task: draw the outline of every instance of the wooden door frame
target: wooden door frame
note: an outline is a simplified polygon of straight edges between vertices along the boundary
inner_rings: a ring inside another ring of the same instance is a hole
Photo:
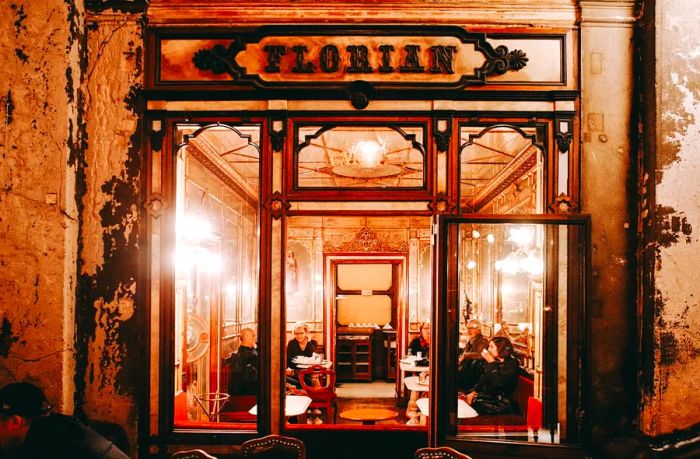
[[[407,331],[408,325],[408,297],[407,293],[408,279],[408,269],[407,271],[408,253],[368,253],[364,254],[354,253],[324,253],[324,337],[324,344],[327,356],[332,359],[335,355],[336,329],[336,309],[335,305],[336,289],[336,264],[398,264],[399,273],[397,277],[399,284],[396,288],[396,315],[395,320],[397,335],[397,349],[401,349],[401,342],[406,340],[403,336]]]

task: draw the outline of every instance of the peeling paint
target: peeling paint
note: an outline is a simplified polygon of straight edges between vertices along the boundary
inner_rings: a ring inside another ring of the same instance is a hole
[[[19,341],[19,337],[12,334],[12,324],[5,313],[2,318],[2,324],[0,328],[0,357],[8,358],[9,353],[11,348],[13,344]]]
[[[17,15],[17,19],[14,23],[15,33],[15,38],[18,38],[20,33],[28,29],[24,23],[27,17],[27,15],[24,10],[24,5],[18,6],[14,4],[10,4],[10,8],[15,11]]]

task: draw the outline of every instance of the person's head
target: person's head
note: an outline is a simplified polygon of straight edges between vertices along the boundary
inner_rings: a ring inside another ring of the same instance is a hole
[[[495,358],[499,360],[503,360],[513,355],[513,348],[512,344],[508,338],[500,336],[496,336],[490,340],[488,348],[488,352]]]
[[[294,326],[293,331],[295,339],[301,344],[307,343],[308,338],[309,328],[307,324],[303,322],[297,322]]]
[[[35,385],[25,382],[11,383],[0,390],[0,447],[15,446],[23,442],[31,423],[35,419],[48,413],[51,408],[41,390]]]
[[[256,335],[255,331],[251,328],[243,328],[240,333],[240,345],[252,348],[255,347],[255,343]]]
[[[420,323],[419,328],[419,332],[421,337],[428,342],[430,342],[430,323],[427,321],[425,321]]]
[[[469,319],[467,322],[466,329],[467,327],[467,333],[470,338],[472,338],[481,334],[481,322],[477,319]]]

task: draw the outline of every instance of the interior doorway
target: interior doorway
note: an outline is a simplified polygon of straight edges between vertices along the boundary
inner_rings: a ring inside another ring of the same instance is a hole
[[[402,328],[399,321],[399,299],[403,297],[401,277],[404,266],[404,259],[375,259],[363,256],[331,261],[331,276],[334,280],[331,297],[334,301],[335,351],[336,373],[339,381],[370,381],[381,380],[392,382],[396,377],[396,354],[397,330]]]

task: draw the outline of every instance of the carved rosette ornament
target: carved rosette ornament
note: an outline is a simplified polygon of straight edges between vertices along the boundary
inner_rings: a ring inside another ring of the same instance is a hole
[[[456,206],[455,202],[447,197],[447,194],[441,193],[434,197],[428,205],[428,209],[429,208],[433,214],[440,214],[451,213],[455,210]]]
[[[151,198],[144,203],[144,208],[150,213],[153,218],[159,218],[163,209],[162,196],[159,194],[153,194]]]
[[[562,192],[550,206],[550,209],[557,213],[565,214],[573,212],[577,207],[570,197]]]
[[[269,197],[266,208],[267,207],[273,219],[278,219],[285,215],[287,211],[291,208],[291,205],[284,197],[280,192],[275,192]]]
[[[345,242],[335,246],[331,241],[325,241],[323,249],[324,253],[345,252],[408,252],[408,245],[404,240],[397,245],[393,245],[380,239],[377,234],[368,228],[362,228],[351,241]]]

